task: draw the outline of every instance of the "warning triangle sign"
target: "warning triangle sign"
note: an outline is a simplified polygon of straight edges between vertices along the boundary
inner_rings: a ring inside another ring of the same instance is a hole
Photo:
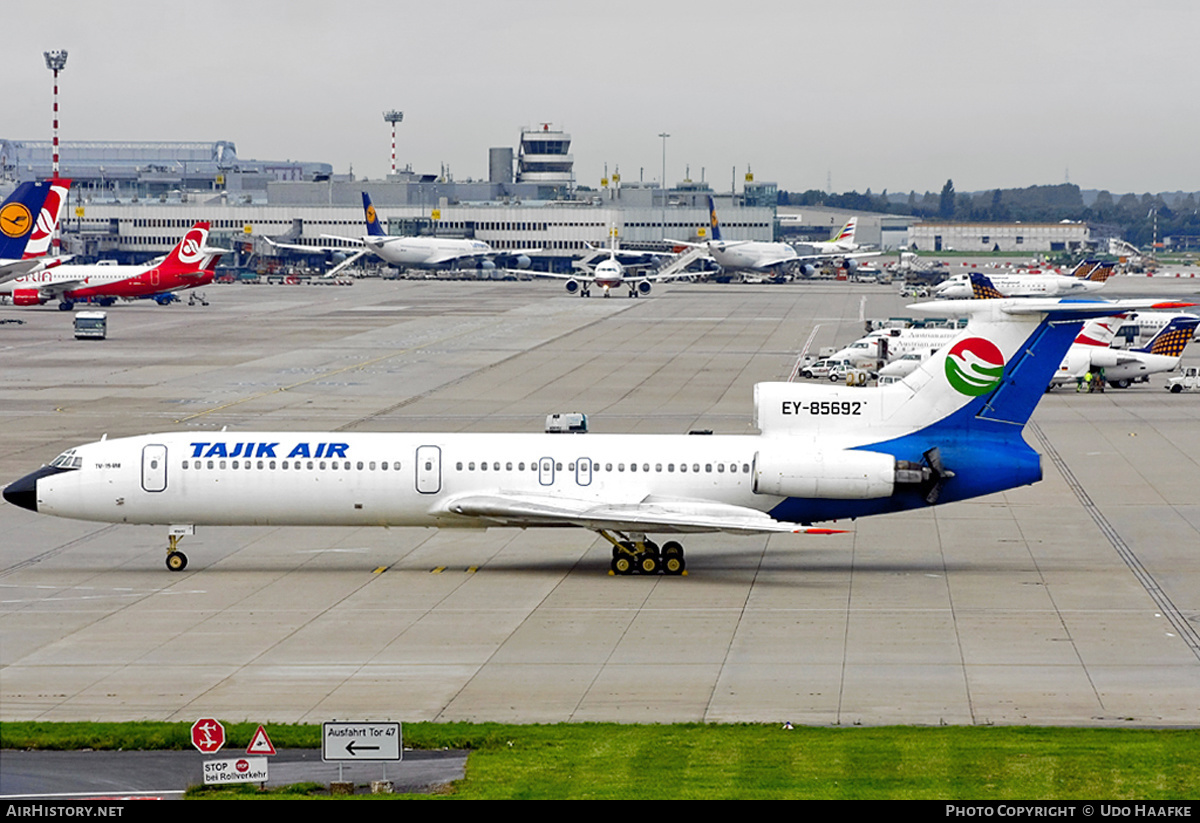
[[[276,751],[267,734],[263,726],[259,725],[246,750],[246,754],[263,755],[275,755]]]

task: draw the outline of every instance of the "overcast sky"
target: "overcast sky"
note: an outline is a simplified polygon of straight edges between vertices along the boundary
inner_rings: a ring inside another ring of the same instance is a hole
[[[6,66],[0,138],[49,139],[52,81],[41,52],[67,48],[70,57],[60,80],[61,140],[232,140],[243,158],[325,161],[341,172],[379,179],[390,169],[390,127],[381,119],[384,109],[402,109],[397,152],[400,164],[435,174],[445,162],[456,179],[486,178],[489,147],[517,145],[520,127],[549,122],[572,134],[577,182],[597,188],[606,163],[627,181],[660,179],[664,130],[668,181],[704,178],[720,191],[747,170],[788,190],[820,189],[937,192],[949,177],[961,191],[1069,182],[1114,191],[1200,190],[1199,139],[1200,4],[1193,0],[1008,0],[998,3],[939,0],[855,0],[845,3],[673,0],[511,0],[391,1],[231,0],[60,0],[6,3],[0,13]]]

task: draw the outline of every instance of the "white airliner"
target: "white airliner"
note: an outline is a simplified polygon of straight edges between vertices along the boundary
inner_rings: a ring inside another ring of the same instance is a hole
[[[1020,434],[1084,318],[1155,305],[1150,301],[1111,303],[1035,299],[927,302],[918,309],[969,316],[970,322],[949,345],[900,382],[877,388],[766,382],[755,387],[755,435],[712,436],[609,434],[174,432],[92,442],[69,449],[42,468],[10,484],[2,494],[9,503],[44,514],[94,521],[168,526],[167,568],[180,571],[188,564],[178,542],[198,525],[302,525],[465,527],[578,527],[596,531],[613,544],[613,573],[683,573],[683,547],[673,540],[659,547],[647,534],[814,532],[811,523],[912,509],[989,494],[1041,480],[1041,460]]]
[[[38,306],[57,299],[60,310],[70,310],[79,300],[92,299],[103,305],[112,305],[118,298],[131,299],[160,295],[167,292],[192,288],[212,282],[214,275],[213,267],[224,250],[206,247],[210,223],[203,221],[195,224],[165,257],[149,264],[132,266],[111,264],[63,265],[22,275],[0,284],[0,296],[10,297],[16,306]]]
[[[709,200],[711,240],[698,244],[681,241],[671,241],[683,245],[704,247],[712,259],[726,271],[780,272],[786,269],[796,269],[804,276],[811,276],[814,272],[816,263],[832,260],[842,260],[842,267],[852,272],[857,268],[857,258],[879,255],[878,251],[853,254],[841,247],[848,244],[858,248],[853,242],[855,222],[852,218],[833,241],[825,245],[835,245],[839,247],[828,252],[815,251],[802,254],[794,247],[785,242],[741,241],[727,241],[722,238],[714,202],[710,195]]]
[[[1102,369],[1105,381],[1115,388],[1126,388],[1135,382],[1147,382],[1152,374],[1173,371],[1178,365],[1186,346],[1192,339],[1200,325],[1200,318],[1186,313],[1173,316],[1145,346],[1132,349],[1114,349],[1109,346],[1122,319],[1118,318],[1111,323],[1107,335],[1090,342],[1079,340],[1071,347],[1055,375],[1051,385],[1073,383],[1082,378],[1090,371],[1097,372]]]
[[[641,272],[622,264],[618,258],[619,251],[614,233],[610,238],[610,245],[608,249],[593,248],[593,254],[572,263],[580,271],[575,274],[562,274],[550,272],[530,272],[535,276],[565,280],[565,286],[568,293],[588,297],[593,287],[600,289],[604,297],[609,297],[612,289],[626,287],[630,298],[649,294],[654,283],[694,276],[686,270],[690,264],[706,255],[705,248],[693,248],[672,258],[656,270]],[[639,271],[646,267],[638,266]]]
[[[1101,289],[1114,271],[1114,263],[1096,260],[1086,260],[1081,262],[1067,275],[1048,273],[995,273],[984,275],[978,272],[960,273],[935,286],[933,292],[935,296],[945,298],[969,298],[973,296],[972,277],[984,276],[998,295],[1006,297],[1019,297],[1023,296],[1050,297],[1087,293]]]
[[[371,254],[391,265],[406,268],[445,268],[467,264],[488,270],[495,269],[498,258],[514,269],[527,269],[531,262],[528,255],[541,249],[527,249],[499,252],[485,242],[471,239],[429,236],[389,236],[384,231],[368,195],[364,190],[362,197],[368,235],[357,238],[321,235],[327,239],[334,239],[362,246],[362,250],[348,257],[326,273],[325,277],[332,277],[364,256]],[[268,244],[278,248],[309,253],[345,251],[343,249],[282,243],[263,237]]]

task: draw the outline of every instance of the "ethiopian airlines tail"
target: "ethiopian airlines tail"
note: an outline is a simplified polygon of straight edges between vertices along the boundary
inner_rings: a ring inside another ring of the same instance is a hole
[[[362,198],[366,224],[368,235],[378,237],[387,236],[380,223],[375,210],[368,194],[364,191],[362,194]]]

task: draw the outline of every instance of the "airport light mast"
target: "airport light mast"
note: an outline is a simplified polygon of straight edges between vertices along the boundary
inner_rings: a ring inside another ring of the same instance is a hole
[[[670,135],[666,131],[658,135],[662,140],[662,176],[661,180],[662,196],[662,223],[663,237],[667,237],[667,230],[665,218],[667,202],[667,194],[665,170],[666,148],[666,140]]]
[[[402,121],[404,116],[404,112],[397,110],[390,110],[383,113],[383,119],[387,122],[391,124],[392,131],[391,138],[391,174],[396,175],[396,124]]]
[[[54,76],[53,99],[53,178],[58,179],[59,173],[58,104],[58,75],[65,67],[68,54],[66,50],[43,52],[47,68],[52,70]]]

